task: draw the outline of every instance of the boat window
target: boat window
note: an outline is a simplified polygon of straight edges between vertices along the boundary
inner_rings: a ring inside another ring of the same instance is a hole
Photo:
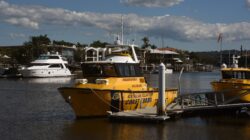
[[[81,66],[82,68],[83,76],[102,76],[103,72],[101,66],[98,64],[82,64]]]
[[[48,67],[51,68],[62,68],[62,65],[60,64],[52,64]]]
[[[105,65],[103,65],[103,70],[105,74],[105,76],[117,76],[117,74],[113,65],[109,64]]]
[[[128,65],[124,65],[124,69],[123,73],[124,71],[124,76],[130,76],[130,72],[129,67]]]
[[[246,72],[245,75],[245,79],[250,79],[250,72]]]
[[[48,59],[48,56],[45,56],[43,55],[39,57],[38,60],[44,60]]]
[[[62,58],[63,61],[67,61],[67,58],[63,57]]]
[[[238,72],[233,72],[233,78],[239,79],[238,78]]]
[[[133,65],[130,65],[129,68],[130,68],[130,72],[131,76],[136,76],[136,74],[135,69]]]
[[[222,74],[222,78],[225,79],[229,79],[234,78],[233,73],[229,71],[223,71]]]
[[[232,71],[234,72],[227,71],[223,71],[222,74],[222,78],[225,79],[229,79],[233,78],[238,79],[250,79],[250,72],[242,71]]]
[[[139,71],[139,67],[137,65],[133,64],[117,64],[116,67],[118,71],[120,77],[121,76],[126,76],[124,77],[131,76],[140,76],[142,75],[140,69]]]
[[[59,59],[59,56],[49,56],[49,59]]]
[[[88,77],[96,77],[100,76],[105,77],[114,77],[121,76],[125,77],[134,76],[142,76],[141,72],[138,65],[132,64],[125,64],[121,63],[117,64],[95,64],[91,63],[93,64],[83,64],[81,65],[83,74],[83,76]]]
[[[241,77],[242,79],[246,79],[245,76],[245,72],[243,70],[241,73]]]
[[[129,69],[128,65],[121,64],[117,64],[117,68],[120,76],[130,76]]]
[[[50,64],[44,63],[32,63],[28,65],[28,67],[35,66],[46,66]]]

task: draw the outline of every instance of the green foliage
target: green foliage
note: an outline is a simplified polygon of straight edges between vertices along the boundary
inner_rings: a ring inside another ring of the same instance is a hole
[[[79,48],[83,48],[89,46],[86,44],[82,44],[78,42],[77,41],[76,47]]]
[[[33,36],[31,38],[30,43],[34,46],[49,45],[51,42],[49,38],[48,38],[46,34],[45,35]]]
[[[148,37],[144,37],[143,39],[142,37],[143,44],[141,48],[143,49],[148,48],[155,49],[158,47],[156,45],[148,43],[150,42],[150,41]]]
[[[75,45],[73,43],[64,41],[64,40],[59,41],[53,40],[53,44],[56,45],[60,45],[71,46]]]
[[[192,59],[194,64],[199,63],[207,64],[218,65],[219,59],[219,57],[220,53],[216,51],[212,52],[193,52],[189,53],[190,59]]]
[[[109,43],[99,41],[99,40],[95,41],[92,41],[94,42],[89,45],[92,47],[96,47],[97,48],[98,47],[105,48],[105,46]]]

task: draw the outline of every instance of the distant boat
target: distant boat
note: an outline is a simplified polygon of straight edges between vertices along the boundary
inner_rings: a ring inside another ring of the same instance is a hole
[[[147,74],[158,74],[159,72],[158,66],[150,65],[152,66],[141,66],[142,71]],[[165,74],[172,74],[173,73],[173,69],[171,68],[166,67],[165,70]]]
[[[173,73],[173,69],[167,68],[165,70],[165,74],[172,74]],[[158,68],[154,70],[150,73],[154,74],[158,74],[159,73],[159,69]]]
[[[43,54],[39,56],[39,58],[34,61],[33,60],[30,64],[30,66],[23,68],[19,70],[23,77],[57,77],[66,76],[70,76],[72,75],[70,71],[67,67],[68,62],[60,55],[57,53],[58,54],[53,54],[47,53],[49,54]]]
[[[220,80],[211,82],[212,87],[215,92],[219,92],[224,94],[226,100],[234,99],[235,102],[250,102],[250,68],[242,68],[238,67],[238,57],[233,56],[233,63],[232,67],[227,67],[224,63],[221,71],[221,76],[222,76]]]
[[[0,77],[5,78],[16,78],[21,77],[21,75],[18,70],[17,68],[3,68],[5,69],[0,69]]]

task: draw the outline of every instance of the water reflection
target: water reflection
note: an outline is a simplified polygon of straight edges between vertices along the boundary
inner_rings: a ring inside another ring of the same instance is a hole
[[[162,123],[147,123],[135,122],[131,123],[127,122],[110,122],[107,118],[75,120],[72,124],[65,125],[64,134],[63,138],[66,140],[69,139],[90,139],[113,140],[128,140],[136,140],[140,139],[147,140],[152,140],[150,139],[159,140],[167,139],[176,140],[182,139],[189,140],[198,140],[225,139],[229,140],[236,139],[246,140],[249,139],[250,122],[249,118],[240,118],[220,116],[215,116],[211,117],[200,117],[184,118],[176,120],[172,120]]]
[[[43,84],[51,83],[52,84],[63,84],[71,82],[71,80],[74,78],[72,77],[52,77],[48,78],[28,78],[23,80],[27,80],[28,83],[32,83]]]

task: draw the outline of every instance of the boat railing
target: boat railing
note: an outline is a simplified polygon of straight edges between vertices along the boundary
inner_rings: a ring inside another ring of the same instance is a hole
[[[250,106],[250,103],[248,103],[238,102],[240,98],[249,94],[250,94],[250,89],[244,89],[246,90],[242,90],[242,93],[238,95],[231,98],[225,98],[226,91],[220,92],[205,92],[186,94],[182,94],[177,97],[174,102],[170,104],[167,106],[168,110],[174,111],[177,110],[181,110],[185,111],[186,110],[201,109],[210,108],[212,109],[221,108],[238,107],[243,106],[245,105]]]

